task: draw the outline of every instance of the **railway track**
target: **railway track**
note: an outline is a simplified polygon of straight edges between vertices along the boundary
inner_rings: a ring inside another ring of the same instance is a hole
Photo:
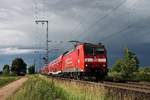
[[[77,80],[65,78],[57,78],[59,77],[56,78],[54,79],[68,81],[76,82],[76,83],[88,85],[93,86],[100,86],[108,88],[122,89],[123,90],[137,92],[143,93],[150,94],[150,84],[148,83],[145,84],[145,83],[132,82],[128,83],[124,83],[110,82],[106,81],[100,82],[93,82],[87,81]]]
[[[137,92],[149,93],[150,95],[150,84],[140,84],[135,82],[131,84],[132,83],[123,83],[109,82],[103,82],[103,85],[107,87],[112,87],[117,88],[124,89]]]
[[[145,86],[150,87],[150,82],[127,82],[128,84],[132,84]]]
[[[70,83],[76,84],[76,86],[85,86],[91,88],[91,87],[95,89],[97,89],[97,87],[102,89],[103,90],[101,91],[106,90],[106,94],[105,95],[109,98],[111,99],[109,100],[150,100],[150,83],[140,82],[130,82],[124,83],[110,82],[106,81],[98,82],[94,82],[78,80],[70,79],[66,78],[54,77],[50,77],[51,80],[56,81],[54,80],[64,83],[68,82],[67,83],[68,85],[68,83],[72,84]]]

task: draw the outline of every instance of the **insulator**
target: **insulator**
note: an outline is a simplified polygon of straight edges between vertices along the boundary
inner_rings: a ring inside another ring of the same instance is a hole
[[[42,26],[44,23],[45,22],[42,22]]]
[[[38,24],[37,20],[36,23],[37,24]]]

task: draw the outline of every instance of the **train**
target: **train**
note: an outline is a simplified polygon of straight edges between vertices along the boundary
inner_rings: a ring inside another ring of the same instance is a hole
[[[80,44],[76,44],[73,49],[69,50],[62,54],[54,60],[50,62],[47,66],[42,67],[40,71],[42,74],[53,75],[57,75],[63,77],[76,78],[80,79],[84,79],[89,78],[89,77],[94,78],[97,80],[99,80],[103,78],[107,75],[107,69],[108,71],[107,64],[107,53],[106,49],[104,45],[100,43],[95,44],[91,43],[78,43]]]

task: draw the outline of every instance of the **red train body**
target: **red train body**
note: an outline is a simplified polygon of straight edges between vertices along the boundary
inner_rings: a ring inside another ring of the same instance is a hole
[[[71,74],[71,76],[75,73],[77,73],[81,75],[91,76],[102,77],[106,75],[107,73],[107,57],[106,50],[104,46],[105,45],[99,44],[83,43],[76,46],[76,47],[68,52],[65,53],[61,55],[53,61],[50,63],[49,63],[47,67],[44,67],[41,69],[42,73],[49,74],[54,74],[67,73]]]
[[[48,74],[49,71],[47,66],[45,66],[41,68],[40,71],[42,74]]]

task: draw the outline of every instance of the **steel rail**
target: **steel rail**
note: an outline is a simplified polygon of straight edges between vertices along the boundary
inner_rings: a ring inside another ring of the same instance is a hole
[[[54,79],[58,80],[62,80],[66,81],[75,82],[81,84],[85,84],[93,86],[99,86],[108,88],[123,89],[124,90],[138,92],[143,93],[150,94],[150,86],[146,85],[146,86],[135,83],[134,84],[128,83],[124,83],[110,82],[106,81],[100,82],[93,82],[87,81],[77,80],[65,78],[51,77]]]

